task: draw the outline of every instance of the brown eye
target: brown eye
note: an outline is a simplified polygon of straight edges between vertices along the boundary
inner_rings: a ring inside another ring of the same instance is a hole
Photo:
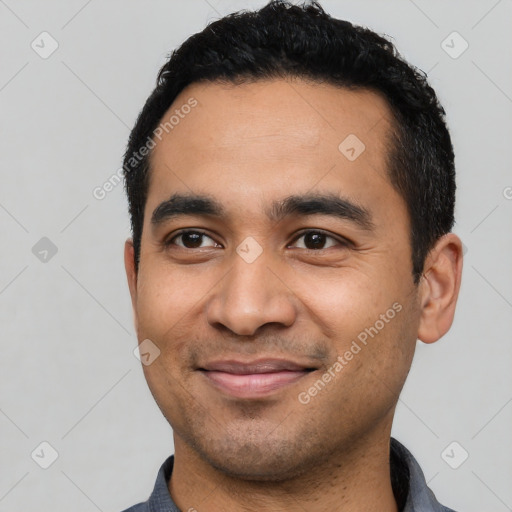
[[[212,238],[208,236],[204,233],[197,231],[183,231],[170,239],[165,245],[176,245],[188,249],[192,249],[204,247],[215,247],[220,246]],[[212,243],[208,243],[209,240]]]
[[[343,243],[330,236],[325,233],[318,231],[307,231],[299,236],[294,243],[296,247],[311,250],[316,250],[325,249],[334,246],[339,245],[343,245]]]

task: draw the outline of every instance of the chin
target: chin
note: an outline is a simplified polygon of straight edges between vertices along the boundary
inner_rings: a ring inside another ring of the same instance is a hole
[[[264,460],[245,459],[243,455],[239,455],[235,459],[219,458],[215,457],[214,459],[210,457],[208,461],[213,468],[232,478],[248,481],[261,482],[284,482],[298,477],[306,471],[304,464],[298,464],[297,461],[284,461],[277,458],[268,458]]]
[[[295,478],[307,471],[310,466],[309,461],[303,460],[305,454],[301,446],[289,439],[275,439],[269,440],[267,436],[263,436],[259,439],[249,435],[247,439],[239,440],[228,437],[214,441],[209,441],[206,446],[196,447],[200,455],[208,464],[229,477],[250,481],[265,481],[280,482]]]

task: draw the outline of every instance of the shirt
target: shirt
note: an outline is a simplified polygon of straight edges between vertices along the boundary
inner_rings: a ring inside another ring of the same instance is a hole
[[[423,473],[418,463],[408,449],[395,439],[391,437],[390,469],[393,492],[400,512],[456,512],[440,504],[433,493],[428,487]],[[174,455],[168,457],[159,470],[154,488],[152,493],[147,501],[131,507],[122,512],[181,512],[172,499],[168,490],[168,483],[173,469]]]

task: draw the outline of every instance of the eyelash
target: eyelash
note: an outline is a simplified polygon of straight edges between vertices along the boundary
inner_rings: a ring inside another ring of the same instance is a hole
[[[296,243],[301,238],[309,234],[317,234],[324,235],[328,239],[334,240],[338,246],[347,247],[352,243],[348,240],[336,237],[322,230],[316,229],[310,229],[301,232],[293,239],[291,243]],[[173,242],[182,235],[192,233],[201,235],[210,239],[216,243],[214,239],[206,233],[200,230],[193,229],[188,229],[180,231],[164,242],[165,247],[170,247],[177,244]],[[332,247],[316,249],[300,248],[303,250],[316,253]],[[190,248],[184,247],[177,245],[181,249],[187,250],[202,249],[200,248]]]

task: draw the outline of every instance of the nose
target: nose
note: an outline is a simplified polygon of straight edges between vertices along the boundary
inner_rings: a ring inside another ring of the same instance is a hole
[[[282,327],[290,327],[296,320],[297,311],[294,294],[280,275],[277,267],[271,268],[267,259],[262,253],[255,261],[248,263],[236,253],[233,258],[234,262],[232,267],[214,289],[211,297],[207,304],[207,319],[209,324],[217,328],[226,328],[238,335],[249,336],[253,335],[262,327],[269,324],[278,325]]]

